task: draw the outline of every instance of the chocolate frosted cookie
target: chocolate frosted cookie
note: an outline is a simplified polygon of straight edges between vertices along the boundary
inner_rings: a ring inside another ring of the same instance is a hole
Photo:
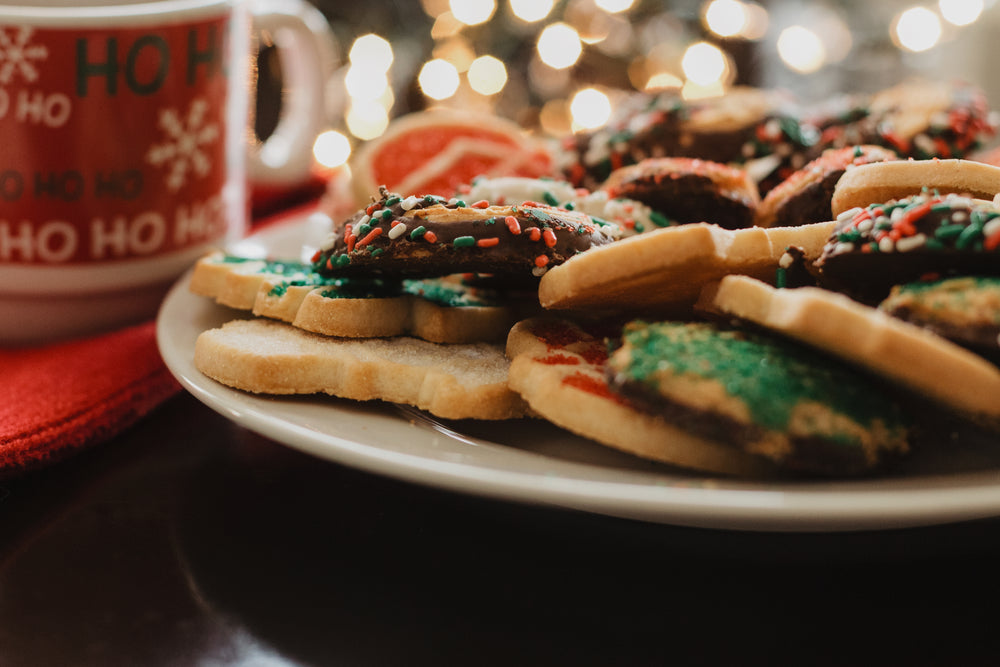
[[[892,286],[917,280],[929,274],[946,275],[1000,275],[1000,210],[991,203],[955,195],[942,196],[925,194],[847,211],[838,218],[837,225],[816,264],[820,270],[821,284],[850,294],[863,301],[874,303],[885,297]]]
[[[908,429],[900,407],[868,380],[825,357],[786,341],[746,331],[719,329],[707,324],[668,322],[655,323],[633,322],[625,327],[620,346],[608,359],[609,386],[638,404],[695,433],[771,460],[787,469],[814,474],[841,475],[863,473],[908,450]]]
[[[376,201],[336,227],[312,258],[312,266],[321,275],[351,275],[429,277],[465,272],[517,277],[542,275],[547,269],[591,248],[616,241],[621,232],[617,226],[580,213],[532,202],[509,206],[493,206],[485,200],[470,203],[433,196],[405,197],[382,189]]]
[[[880,310],[927,329],[981,354],[995,362],[1000,362],[1000,277],[963,276],[939,280],[920,281],[897,286],[893,288],[888,298],[879,305]]]
[[[965,157],[980,147],[985,139],[990,137],[996,132],[996,122],[990,113],[985,95],[979,88],[959,82],[913,80],[905,82],[879,92],[865,100],[854,97],[850,105],[824,119],[812,118],[821,130],[818,148],[842,147],[857,144],[876,144],[892,149],[900,156],[920,159]]]
[[[833,220],[835,216],[832,211],[831,202],[836,185],[847,170],[859,165],[897,159],[895,152],[878,146],[860,145],[838,149],[829,149],[768,192],[757,209],[756,224],[763,227],[782,226],[795,226],[809,223]]]
[[[565,139],[560,158],[562,173],[574,184],[594,189],[616,169],[653,157],[691,157],[724,163],[742,163],[756,158],[775,156],[775,165],[790,163],[816,141],[815,133],[803,127],[790,111],[792,100],[778,91],[737,87],[720,96],[697,100],[684,100],[676,90],[657,94],[637,93],[621,105],[607,126],[592,133],[582,133]]]
[[[612,197],[621,197],[641,202],[662,215],[661,226],[707,222],[729,229],[745,228],[753,224],[756,208],[760,200],[756,185],[744,170],[715,162],[689,158],[652,158],[614,171],[602,187]]]

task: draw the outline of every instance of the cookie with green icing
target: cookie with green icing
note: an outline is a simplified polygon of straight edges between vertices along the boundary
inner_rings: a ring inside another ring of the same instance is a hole
[[[464,275],[418,280],[330,277],[320,275],[301,262],[243,258],[217,252],[203,257],[194,268],[189,285],[191,291],[233,308],[250,311],[256,315],[286,322],[304,330],[339,337],[360,338],[410,335],[437,343],[462,343],[502,340],[514,322],[537,309],[535,296],[511,290],[492,289],[470,284]]]
[[[457,273],[485,273],[519,279],[541,276],[550,268],[593,247],[610,244],[622,234],[617,226],[581,213],[538,203],[496,206],[485,200],[470,202],[433,196],[400,196],[383,188],[369,205],[335,227],[312,258],[312,268],[324,276],[401,277],[432,277]]]
[[[927,193],[847,211],[838,218],[837,225],[816,263],[824,286],[848,293],[863,301],[876,303],[886,296],[891,286],[917,280],[929,274],[945,275],[1000,275],[1000,210],[993,203],[952,194],[942,195]]]
[[[735,329],[720,329],[705,323],[660,322],[652,323],[637,321],[625,326],[619,346],[607,361],[609,384],[614,390],[694,432],[773,461],[787,469],[815,474],[846,475],[868,471],[909,450],[907,423],[901,408],[870,380],[813,351],[767,335]]]
[[[894,287],[887,298],[878,306],[881,310],[896,317],[930,330],[942,336],[971,349],[995,361],[1000,361],[1000,277],[984,276],[964,276],[952,278],[914,282]]]
[[[745,276],[728,276],[704,291],[701,301],[705,308],[725,317],[760,326],[879,376],[936,405],[992,427],[1000,426],[1000,369],[979,355],[940,336],[836,292],[816,287],[779,289]]]

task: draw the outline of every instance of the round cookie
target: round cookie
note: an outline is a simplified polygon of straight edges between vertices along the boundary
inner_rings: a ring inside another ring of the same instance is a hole
[[[381,185],[398,192],[417,192],[447,197],[461,185],[480,175],[500,176],[509,175],[536,177],[548,175],[553,171],[552,157],[547,147],[531,137],[518,125],[499,116],[448,109],[431,109],[412,113],[394,119],[382,136],[364,143],[351,162],[353,188],[357,202],[365,202]]]
[[[837,182],[831,201],[831,211],[835,217],[854,208],[862,207],[920,194],[934,192],[941,194],[960,194],[991,201],[1000,190],[1000,167],[974,161],[954,159],[936,160],[912,160],[887,161],[859,166],[846,172]]]
[[[982,145],[983,140],[992,136],[996,130],[996,122],[990,113],[985,94],[979,88],[962,82],[946,81],[913,80],[904,82],[883,90],[866,99],[852,96],[849,104],[824,119],[813,119],[822,130],[817,147],[822,149],[859,144],[876,144],[892,149],[901,157],[918,159],[941,158],[961,158],[969,155]]]
[[[875,303],[883,299],[893,285],[915,281],[927,275],[972,274],[1000,275],[1000,209],[988,202],[951,194],[943,196],[924,194],[848,211],[839,217],[835,229],[816,264],[820,272],[820,284],[850,294],[863,301]]]
[[[859,165],[897,159],[894,152],[878,146],[861,145],[837,149],[829,149],[768,192],[758,207],[756,213],[756,224],[763,227],[782,226],[792,226],[815,222],[833,220],[836,216],[832,213],[831,201],[836,185],[845,172]]]
[[[493,206],[485,200],[467,204],[463,201],[448,201],[439,196],[403,197],[383,188],[375,202],[336,227],[312,258],[312,268],[323,275],[429,277],[459,273],[484,273],[517,278],[542,275],[549,268],[593,247],[613,243],[620,235],[620,229],[615,225],[582,214],[541,204],[527,203],[514,206]]]
[[[901,408],[867,379],[815,351],[767,335],[734,329],[720,329],[708,323],[654,322],[635,321],[624,327],[620,347],[610,355],[607,366],[610,387],[653,412],[704,437],[725,443],[770,460],[785,469],[813,474],[844,475],[863,473],[908,450],[908,430]]]
[[[633,165],[615,170],[601,187],[612,197],[637,200],[666,217],[673,224],[709,222],[728,229],[744,228],[753,225],[756,208],[760,201],[756,185],[744,170],[715,162],[689,158],[650,158]]]
[[[725,163],[741,163],[766,156],[776,156],[776,165],[791,162],[815,141],[814,133],[803,127],[789,111],[792,100],[780,91],[735,86],[722,95],[698,100],[685,100],[676,90],[655,94],[637,93],[625,100],[605,127],[592,133],[582,133],[565,138],[558,157],[560,170],[572,184],[595,189],[616,169],[654,157],[690,157]]]
[[[509,384],[528,404],[532,412],[565,429],[605,445],[645,458],[686,468],[714,473],[752,477],[775,476],[776,468],[767,461],[728,445],[699,436],[682,427],[640,409],[626,398],[610,391],[606,378],[607,345],[604,340],[607,331],[593,331],[566,320],[548,317],[537,317],[517,323],[508,336],[506,354],[510,360]]]
[[[704,285],[732,273],[739,273],[772,279],[786,250],[791,246],[801,248],[805,257],[812,261],[818,256],[834,227],[834,221],[788,228],[750,228],[731,230],[703,223],[676,226],[638,235],[583,253],[552,269],[543,276],[538,287],[539,300],[543,308],[565,310],[590,310],[684,314],[690,312]]]
[[[914,282],[893,287],[888,298],[879,304],[879,309],[893,316],[926,329],[966,347],[997,363],[1000,359],[1000,277],[978,276],[962,276],[952,278]]]
[[[603,190],[590,191],[585,188],[578,188],[568,182],[549,178],[502,177],[492,178],[475,178],[472,183],[459,188],[456,197],[469,201],[485,200],[499,206],[529,202],[538,202],[568,210],[575,210],[597,219],[611,222],[619,226],[624,237],[670,224],[663,214],[657,213],[641,202],[625,198],[613,197]]]
[[[745,276],[729,276],[706,289],[701,301],[712,305],[716,312],[761,326],[838,357],[909,389],[961,414],[994,426],[1000,425],[1000,369],[974,353],[930,332],[834,292],[813,287],[780,290]]]

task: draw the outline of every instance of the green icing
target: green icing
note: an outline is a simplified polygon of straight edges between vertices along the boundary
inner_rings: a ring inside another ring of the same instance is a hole
[[[402,288],[404,292],[422,298],[438,305],[450,307],[489,306],[497,306],[499,301],[489,298],[488,294],[483,291],[459,284],[447,282],[441,279],[429,279],[415,280],[404,280]]]
[[[661,377],[667,374],[691,375],[720,382],[727,394],[743,401],[757,424],[772,430],[785,430],[796,405],[804,401],[813,401],[827,405],[835,412],[849,416],[862,425],[869,426],[878,419],[891,428],[902,428],[902,419],[897,406],[859,376],[816,353],[788,342],[745,331],[717,329],[711,325],[665,322],[650,324],[633,321],[624,331],[623,340],[630,353],[626,357],[613,356],[615,370],[655,391]]]

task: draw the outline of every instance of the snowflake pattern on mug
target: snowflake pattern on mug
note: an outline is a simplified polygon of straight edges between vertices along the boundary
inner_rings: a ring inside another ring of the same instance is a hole
[[[203,99],[196,99],[192,103],[185,118],[174,108],[161,110],[159,117],[158,124],[165,138],[164,142],[152,145],[146,156],[146,161],[154,166],[167,168],[165,183],[171,192],[177,192],[188,180],[189,174],[193,173],[201,178],[211,171],[211,161],[203,149],[217,140],[219,136],[219,128],[217,124],[207,122],[205,117],[209,107],[208,103]]]
[[[13,27],[9,34],[6,27],[0,25],[0,84],[10,84],[17,73],[27,82],[37,81],[39,77],[39,72],[36,66],[37,61],[45,60],[48,56],[48,50],[43,44],[32,44],[33,28],[27,26]]]

